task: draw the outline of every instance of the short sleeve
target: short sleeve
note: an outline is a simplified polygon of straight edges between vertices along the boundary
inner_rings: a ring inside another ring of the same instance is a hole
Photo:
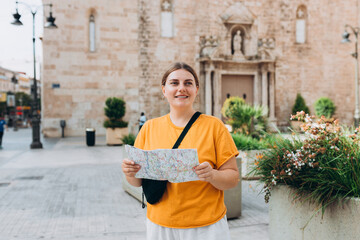
[[[148,127],[148,122],[145,122],[145,123],[139,132],[136,138],[134,145],[134,147],[141,149],[144,149],[145,144],[146,134]]]
[[[235,157],[239,155],[239,153],[231,135],[228,130],[224,127],[225,129],[221,131],[216,141],[216,155],[217,161],[216,166],[218,170],[224,163],[225,163],[233,157],[235,156]]]

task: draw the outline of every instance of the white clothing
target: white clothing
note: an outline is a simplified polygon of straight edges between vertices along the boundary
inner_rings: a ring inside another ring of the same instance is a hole
[[[230,240],[231,238],[226,216],[225,215],[222,219],[215,223],[208,226],[203,227],[183,229],[171,228],[163,227],[152,222],[148,218],[146,223],[147,229],[147,240],[220,240],[218,239],[225,240]]]

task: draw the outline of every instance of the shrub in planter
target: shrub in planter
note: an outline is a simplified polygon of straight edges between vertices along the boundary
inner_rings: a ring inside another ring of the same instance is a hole
[[[315,111],[317,117],[325,116],[328,119],[332,117],[334,115],[336,108],[332,100],[326,97],[321,97],[314,103]]]
[[[135,141],[136,137],[135,135],[130,133],[129,135],[125,135],[122,139],[123,143],[126,144],[133,146],[134,146]]]
[[[250,135],[254,137],[260,138],[261,135],[266,131],[267,123],[267,109],[261,106],[253,106],[246,104],[242,98],[238,97],[231,97],[225,100],[222,110],[222,113],[225,118],[227,118],[227,123],[231,125],[234,133],[239,132],[243,134]]]
[[[108,120],[105,120],[104,125],[105,128],[124,128],[128,126],[128,123],[122,120],[122,118],[125,114],[126,110],[125,102],[123,99],[114,97],[108,97],[105,103],[106,105],[104,109],[106,117],[108,117]]]
[[[306,106],[304,98],[302,97],[300,93],[298,93],[296,98],[295,103],[292,109],[292,115],[294,116],[299,112],[303,112],[307,114],[311,113],[310,112],[308,107]],[[301,126],[302,122],[297,119],[289,119],[291,120],[290,124],[293,131],[300,132],[301,132]]]
[[[104,109],[106,115],[108,119],[104,122],[104,126],[106,129],[106,141],[108,145],[119,145],[123,143],[122,140],[123,136],[128,134],[128,128],[127,130],[128,123],[122,120],[122,118],[125,114],[126,110],[125,102],[123,99],[115,97],[111,97],[106,100],[105,105],[106,105]]]
[[[304,99],[300,93],[298,93],[295,100],[295,103],[292,109],[292,113],[294,116],[298,112],[304,111],[305,113],[310,114],[309,108],[307,106]]]
[[[358,134],[360,129],[356,129],[354,134],[350,134],[343,129],[339,124],[337,120],[330,122],[323,116],[315,122],[312,118],[302,112],[293,117],[302,119],[306,122],[302,127],[306,137],[302,141],[296,134],[293,139],[277,139],[272,146],[256,164],[256,166],[252,171],[261,176],[261,181],[265,183],[265,200],[268,201],[273,186],[279,184],[284,184],[293,188],[295,192],[294,199],[305,199],[313,202],[324,211],[327,206],[334,203],[349,197],[360,197],[360,150],[359,146],[360,138]]]

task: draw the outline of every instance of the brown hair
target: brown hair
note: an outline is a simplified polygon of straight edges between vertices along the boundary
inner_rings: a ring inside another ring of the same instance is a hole
[[[196,86],[199,87],[199,80],[197,75],[194,69],[189,65],[183,62],[177,62],[173,64],[172,64],[164,74],[162,78],[162,86],[165,86],[166,81],[168,76],[173,72],[180,69],[183,69],[187,71],[192,74],[195,80]]]

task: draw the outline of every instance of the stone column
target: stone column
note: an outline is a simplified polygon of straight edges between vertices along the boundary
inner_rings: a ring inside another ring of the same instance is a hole
[[[273,65],[270,65],[269,68],[270,75],[269,84],[269,92],[270,96],[269,101],[270,99],[269,108],[269,130],[273,132],[277,132],[277,120],[275,116],[275,70]]]
[[[259,75],[258,70],[254,76],[254,93],[253,91],[254,97],[254,105],[256,105],[260,104],[260,96]]]
[[[270,116],[269,114],[270,121],[275,120],[276,122],[275,113],[275,74],[274,72],[270,72],[270,110]]]
[[[211,79],[211,73],[212,69],[211,68],[207,68],[205,71],[205,114],[211,115],[212,96]]]
[[[262,104],[263,106],[268,108],[268,81],[267,77],[268,71],[266,66],[264,64],[261,69],[262,77]]]

